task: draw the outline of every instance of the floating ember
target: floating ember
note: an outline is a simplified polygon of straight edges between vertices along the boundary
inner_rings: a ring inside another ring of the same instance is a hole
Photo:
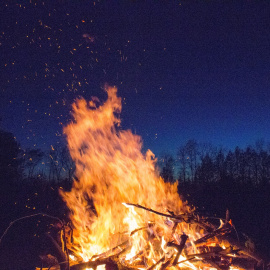
[[[117,95],[117,89],[112,87],[107,88],[108,99],[103,105],[97,106],[97,100],[93,100],[88,103],[83,99],[77,100],[73,105],[73,112],[74,122],[68,125],[64,130],[66,135],[71,156],[76,164],[76,179],[70,192],[61,192],[62,196],[70,210],[70,217],[73,229],[73,241],[68,242],[68,248],[70,252],[71,269],[94,269],[101,267],[108,269],[166,269],[170,268],[187,269],[253,269],[252,266],[260,260],[229,240],[227,236],[233,229],[233,225],[227,216],[218,229],[206,220],[195,215],[194,209],[187,205],[179,196],[177,190],[177,184],[165,183],[156,170],[156,160],[153,153],[149,150],[143,155],[141,151],[142,147],[142,138],[128,130],[121,130],[120,125],[121,100]],[[244,267],[238,266],[243,264],[242,259],[245,259]]]

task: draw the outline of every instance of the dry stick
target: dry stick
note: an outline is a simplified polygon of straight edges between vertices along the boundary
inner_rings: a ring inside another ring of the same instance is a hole
[[[199,245],[205,242],[209,239],[215,237],[217,238],[220,243],[223,240],[227,240],[230,244],[232,246],[237,250],[242,252],[241,253],[250,258],[257,261],[257,262],[261,262],[262,260],[259,256],[249,251],[243,246],[238,242],[238,243],[230,237],[226,236],[225,238],[223,235],[228,233],[229,232],[233,229],[235,229],[234,226],[229,223],[226,223],[224,226],[206,235],[199,239],[194,242],[195,245]]]
[[[170,266],[174,266],[178,264],[178,261],[180,257],[182,251],[188,238],[188,236],[184,234],[182,234],[181,237],[181,241],[179,245],[175,243],[171,242],[168,242],[167,245],[169,247],[173,247],[177,249],[177,253],[175,257],[173,258],[172,258],[162,265],[160,269],[162,270],[165,269]]]
[[[99,258],[98,259],[94,261],[89,261],[84,263],[80,263],[72,266],[69,268],[72,270],[80,270],[88,267],[93,268],[97,267],[99,265],[109,263],[113,263],[112,258],[116,257],[120,255],[126,251],[128,247],[126,247],[118,253],[102,259],[100,259],[100,257],[108,256],[106,255],[110,254],[119,248],[123,247],[129,244],[129,240],[128,240],[116,246],[109,250],[97,255],[93,255],[91,259]],[[146,229],[149,227],[147,226],[133,230],[130,234],[130,236],[141,230]]]
[[[34,214],[27,216],[22,217],[15,220],[11,222],[7,228],[2,235],[0,239],[0,246],[2,241],[2,240],[5,235],[6,235],[8,231],[14,223],[15,223],[21,220],[37,216],[45,216],[59,221],[63,227],[63,222],[57,217],[52,216],[42,213],[36,213],[38,214]]]
[[[109,263],[110,260],[112,256],[108,256],[110,257],[102,258],[98,258],[97,260],[85,262],[79,263],[70,267],[70,270],[78,270],[88,268],[88,267],[91,268],[95,269],[96,267],[100,265]],[[113,256],[115,256],[114,254]]]
[[[131,258],[128,260],[127,261],[126,259],[127,265],[130,261],[131,263],[142,255],[144,254],[144,250],[141,250]]]
[[[230,254],[234,254],[237,258],[241,258],[248,259],[254,261],[255,261],[259,264],[265,264],[265,262],[267,259],[268,258],[263,258],[263,259],[255,253],[250,251],[248,251],[246,247],[240,244],[234,239],[233,239],[229,236],[222,237],[219,235],[216,236],[219,242],[220,242],[223,240],[229,241],[230,247],[220,252],[221,254],[221,255],[225,256]],[[232,250],[229,252],[230,248]],[[227,254],[226,251],[226,250],[228,250]]]
[[[157,265],[163,261],[164,261],[165,257],[165,255],[153,265],[146,270],[153,270]]]
[[[147,229],[150,227],[147,226],[145,226],[134,230],[130,233],[130,237],[131,236],[137,232],[141,230]]]
[[[192,260],[195,259],[195,255],[194,257],[190,257],[190,258],[179,262],[176,264],[181,264]]]
[[[154,210],[140,205],[139,204],[125,203],[127,205],[132,206],[143,209],[150,212],[154,213],[158,215],[170,218],[176,219],[180,221],[183,221],[183,217],[179,216],[173,216],[169,214],[165,214]]]
[[[196,245],[200,244],[207,241],[208,239],[212,238],[221,234],[224,234],[230,232],[232,229],[232,225],[230,223],[226,223],[225,225],[220,228],[213,231],[214,232],[209,233],[202,237],[196,240],[194,243]]]
[[[229,242],[231,246],[235,247],[234,248],[239,250],[240,252],[241,253],[250,258],[258,262],[266,261],[267,258],[263,258],[263,259],[254,252],[248,251],[246,247],[240,244],[233,239],[229,236],[223,237],[223,239],[218,236],[217,235],[217,239],[220,241],[225,240]]]
[[[70,270],[82,270],[86,268],[91,268],[95,269],[97,266],[105,264],[112,263],[111,259],[110,258],[110,257],[103,259],[99,259],[95,261],[91,261],[77,264],[70,267]]]
[[[70,267],[70,270],[84,270],[86,268],[91,268],[96,269],[97,266],[105,264],[105,265],[110,264],[116,264],[116,261],[115,263],[114,258],[116,258],[121,254],[125,252],[129,247],[124,248],[122,251],[115,255],[112,255],[108,257],[100,259],[98,259],[94,261],[90,261],[77,264]]]
[[[97,255],[93,255],[91,258],[91,260],[97,258],[103,257],[108,255],[110,254],[119,248],[121,248],[128,244],[130,242],[127,240],[120,244],[102,253]],[[123,250],[119,251],[122,252],[122,251]]]
[[[160,268],[160,270],[163,270],[170,266],[171,266],[172,260],[168,260],[167,262],[162,264]]]
[[[224,228],[221,228],[215,231],[217,234],[215,235],[213,235],[210,234],[195,241],[195,244],[199,244],[206,241],[210,238],[215,237],[217,238],[220,243],[223,240],[227,240],[232,247],[230,247],[220,252],[220,253],[224,253],[220,255],[222,255],[226,254],[226,251],[227,250],[231,249],[231,252],[228,252],[227,254],[233,253],[238,256],[236,257],[245,258],[249,257],[248,258],[258,262],[258,263],[262,263],[265,261],[256,254],[247,250],[246,247],[245,247],[241,245],[229,236],[224,236],[226,237],[219,235],[222,233],[227,232],[226,229],[222,232],[222,229]]]
[[[219,255],[224,256],[231,254],[236,256],[238,251],[240,251],[240,249],[235,250],[233,247],[229,247],[225,249],[223,249],[220,247],[221,248],[217,251],[207,252],[200,253],[190,254],[187,255],[187,259],[194,258],[192,257],[206,258]]]
[[[150,212],[154,213],[161,216],[167,217],[173,219],[178,222],[188,222],[184,219],[187,218],[194,223],[198,225],[204,229],[206,230],[213,229],[206,224],[198,221],[190,216],[184,215],[186,214],[181,215],[177,215],[165,214],[154,210],[150,208],[145,207],[138,204],[129,203],[125,203],[126,205],[131,206],[132,206],[143,209]]]
[[[175,246],[175,247],[177,250],[177,254],[174,260],[173,265],[176,265],[179,259],[183,249],[185,246],[186,240],[187,242],[188,236],[186,234],[182,234],[181,236],[181,240],[180,244]],[[168,247],[168,244],[167,245]]]
[[[120,244],[100,254],[94,255],[91,257],[91,260],[97,258],[103,257],[108,255],[110,254],[119,248],[120,248],[128,244],[129,242],[129,240],[127,240]],[[137,232],[141,230],[148,229],[148,226],[144,226],[146,227],[142,227],[134,230],[130,233],[130,236],[134,235]],[[120,253],[122,251],[121,249]],[[117,256],[119,254],[118,252]]]
[[[193,257],[187,260],[182,261],[178,263],[178,261],[183,249],[185,246],[186,241],[188,238],[188,236],[184,234],[182,234],[181,237],[181,241],[180,245],[178,245],[172,242],[167,243],[167,246],[170,247],[174,247],[177,249],[177,253],[174,259],[173,263],[172,264],[172,260],[168,260],[166,263],[162,264],[161,268],[159,269],[166,269],[168,265],[169,266],[171,265],[175,266],[177,264],[183,263],[190,260],[194,259],[196,257]],[[165,254],[157,263],[153,265],[148,269],[146,270],[151,270],[155,268],[160,262],[164,261],[165,257]]]

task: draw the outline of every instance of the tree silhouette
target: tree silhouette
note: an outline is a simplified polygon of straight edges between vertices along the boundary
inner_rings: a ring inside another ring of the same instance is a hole
[[[196,174],[198,178],[198,182],[203,183],[215,181],[215,165],[209,155],[207,154],[202,160],[200,166],[198,166],[196,173]]]
[[[180,147],[177,152],[177,156],[180,169],[179,174],[179,180],[182,182],[186,182],[186,181],[188,178],[188,164],[187,160],[188,156],[187,155],[186,149],[183,145],[183,147]]]
[[[168,154],[165,154],[162,159],[162,163],[164,164],[162,168],[161,174],[160,174],[163,179],[167,182],[174,182],[174,166],[175,162],[172,156]]]
[[[24,168],[28,178],[29,179],[34,177],[34,172],[35,170],[42,160],[44,156],[44,152],[42,150],[38,149],[29,149],[28,147],[24,153],[23,158],[24,156]]]
[[[74,175],[75,169],[75,164],[71,157],[67,146],[66,146],[61,149],[61,157],[63,169],[66,172],[68,180],[71,181]]]

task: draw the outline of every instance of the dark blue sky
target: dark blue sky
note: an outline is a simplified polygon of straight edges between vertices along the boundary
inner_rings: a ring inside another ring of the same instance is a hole
[[[149,148],[158,154],[164,151],[175,153],[177,148],[190,139],[222,145],[228,148],[243,147],[263,137],[270,142],[270,1],[247,0],[229,1],[74,1],[59,0],[37,1],[32,0],[20,1],[3,0],[0,4],[1,10],[1,85],[0,114],[2,118],[1,127],[12,132],[23,147],[37,147],[46,149],[62,140],[62,127],[69,120],[72,101],[79,96],[89,99],[94,95],[105,101],[106,96],[102,89],[104,83],[115,84],[119,89],[119,95],[123,98],[122,127],[131,129],[143,137],[145,148]]]

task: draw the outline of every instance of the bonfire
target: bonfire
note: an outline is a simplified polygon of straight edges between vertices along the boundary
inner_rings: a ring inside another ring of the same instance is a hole
[[[67,247],[69,259],[69,267],[74,270],[80,269],[84,270],[100,268],[113,269],[243,269],[252,269],[261,263],[259,258],[244,247],[239,244],[237,237],[233,240],[232,235],[236,235],[233,224],[229,217],[228,213],[218,226],[212,224],[209,219],[198,216],[193,208],[180,198],[177,189],[178,183],[165,183],[157,172],[155,155],[149,150],[143,155],[141,137],[133,134],[130,130],[121,130],[120,125],[121,99],[117,95],[117,89],[113,86],[106,89],[108,96],[107,101],[101,105],[97,99],[87,102],[83,99],[77,100],[73,105],[73,115],[74,121],[64,128],[67,139],[69,150],[72,158],[76,164],[76,179],[70,192],[60,192],[70,211],[70,217],[72,225],[67,237]]]

